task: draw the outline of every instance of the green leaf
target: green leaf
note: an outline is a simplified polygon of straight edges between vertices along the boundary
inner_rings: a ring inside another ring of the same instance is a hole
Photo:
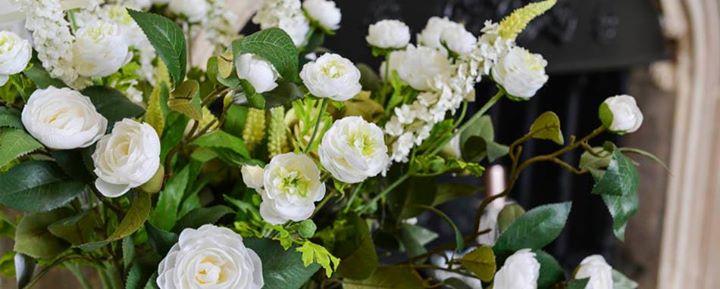
[[[400,187],[389,194],[387,203],[391,212],[395,215],[398,220],[406,219],[418,216],[426,210],[414,205],[424,205],[428,206],[433,204],[435,200],[437,192],[437,180],[433,177],[415,177],[403,183]]]
[[[95,237],[94,230],[100,226],[99,220],[95,214],[89,211],[85,211],[77,215],[60,220],[48,226],[48,230],[54,235],[63,239],[74,245],[77,245],[85,243],[91,240]]]
[[[229,134],[220,130],[217,130],[202,136],[193,141],[192,144],[196,145],[200,147],[211,148],[218,148],[227,149],[233,152],[238,154],[243,157],[249,159],[250,155],[242,139]]]
[[[309,266],[313,264],[317,264],[321,266],[325,271],[327,277],[330,278],[335,270],[337,270],[338,266],[340,263],[340,259],[334,256],[324,247],[320,245],[314,243],[310,241],[305,241],[301,247],[296,248],[296,251],[302,253],[302,260],[305,267]]]
[[[132,263],[135,256],[135,247],[134,242],[132,236],[128,236],[128,237],[123,238],[122,242],[123,266],[125,269],[129,268]]]
[[[172,110],[183,114],[195,120],[200,121],[202,120],[202,104],[199,96],[200,90],[199,82],[191,79],[182,83],[172,92],[168,101],[168,107]]]
[[[14,257],[16,253],[10,250],[6,251],[0,258],[0,277],[10,279],[15,278],[16,275],[14,261]]]
[[[284,79],[291,81],[296,81],[298,73],[298,51],[289,35],[280,28],[265,29],[233,42],[232,46],[235,59],[245,53],[252,53],[270,62]]]
[[[99,113],[108,119],[109,125],[108,130],[111,130],[112,124],[125,118],[134,118],[140,116],[145,113],[145,110],[141,107],[133,103],[124,95],[119,91],[112,88],[101,86],[94,86],[86,88],[82,92],[82,94],[88,96]]]
[[[205,224],[212,224],[216,222],[221,218],[225,216],[234,212],[231,208],[221,205],[205,208],[197,208],[190,211],[177,222],[173,230],[175,232],[179,232],[186,228],[197,228]]]
[[[47,161],[28,161],[14,167],[9,171],[0,176],[0,188],[4,188],[0,191],[0,203],[9,207],[25,212],[37,212],[48,211],[62,206],[68,203],[86,189],[86,185],[81,182],[68,180],[67,178],[54,163]]]
[[[32,65],[23,72],[24,75],[31,79],[36,86],[41,89],[45,89],[51,86],[58,88],[66,87],[66,85],[61,81],[52,77],[43,67],[41,62],[37,58],[33,58]]]
[[[460,136],[461,149],[463,158],[468,161],[479,161],[486,157],[491,162],[507,154],[508,152],[508,147],[497,143],[494,141],[495,135],[491,117],[486,115],[473,122]]]
[[[24,127],[21,121],[21,113],[17,110],[13,108],[5,107],[0,107],[0,128],[4,128],[7,127],[12,128],[23,129]]]
[[[180,172],[170,178],[167,183],[163,191],[161,191],[157,202],[150,218],[150,223],[159,228],[164,230],[168,230],[172,229],[176,222],[178,217],[177,216],[183,197],[189,183],[190,171],[190,166],[188,165],[183,168]]]
[[[149,98],[148,103],[147,111],[145,115],[145,121],[153,127],[156,131],[159,136],[163,134],[166,122],[166,116],[162,108],[162,103],[167,103],[169,98],[169,94],[168,89],[165,83],[161,82],[154,87],[152,92]]]
[[[150,223],[146,223],[145,227],[150,243],[154,250],[160,254],[161,256],[165,256],[172,247],[172,246],[176,244],[178,240],[178,236],[177,234],[160,229],[154,226]]]
[[[514,203],[507,205],[502,209],[498,215],[497,223],[499,232],[502,233],[513,223],[520,217],[525,214],[525,210],[519,205]]]
[[[137,11],[127,9],[130,15],[140,27],[166,66],[173,79],[175,87],[179,86],[185,78],[187,61],[186,50],[186,40],[183,32],[172,20],[156,14]]]
[[[601,195],[607,207],[613,218],[613,229],[614,235],[623,242],[626,225],[630,218],[637,212],[639,205],[639,200],[636,192],[630,194],[621,196],[607,195]]]
[[[472,185],[461,184],[447,183],[441,183],[437,185],[437,193],[433,202],[433,206],[437,206],[445,203],[452,200],[460,198],[464,198],[472,196],[482,190],[476,186]]]
[[[554,257],[541,250],[532,250],[536,254],[535,258],[540,264],[540,274],[538,280],[538,289],[550,289],[555,288],[554,285],[560,282],[565,278],[563,269],[560,264],[556,261]]]
[[[48,226],[60,219],[66,218],[72,215],[72,211],[68,209],[63,208],[54,211],[25,215],[21,220],[17,227],[15,239],[14,251],[20,253],[27,255],[36,259],[51,259],[69,248],[70,244],[60,238],[56,237],[48,230]]]
[[[86,149],[76,149],[74,150],[56,150],[50,151],[50,155],[54,158],[57,164],[65,174],[75,180],[78,180],[89,184],[94,182],[96,177],[92,173],[93,165],[89,163],[86,163],[84,154],[87,153]]]
[[[466,269],[473,273],[485,282],[490,282],[493,278],[497,268],[494,252],[491,247],[485,246],[480,246],[471,252],[463,256],[461,263]]]
[[[43,147],[40,143],[23,130],[12,128],[0,128],[0,167],[3,167],[12,161],[35,151]]]
[[[266,239],[256,239],[253,238],[245,240],[245,245],[256,253],[262,261],[264,283],[265,283],[264,289],[297,289],[302,286],[319,270],[320,266],[315,264],[306,267],[301,260],[301,254],[292,249],[284,250],[277,241]]]
[[[373,68],[368,65],[363,63],[356,64],[358,69],[361,73],[361,78],[360,82],[364,91],[379,91],[382,86],[382,80],[378,74],[377,74]]]
[[[632,280],[630,279],[620,272],[616,270],[613,270],[612,274],[613,284],[613,289],[634,289],[638,288],[638,284]]]
[[[170,113],[168,119],[168,124],[165,129],[165,133],[163,135],[161,139],[161,150],[160,159],[164,162],[167,156],[171,149],[178,145],[182,139],[189,120],[186,116],[178,113]]]
[[[276,88],[271,91],[263,93],[265,101],[264,108],[270,108],[287,105],[298,99],[304,98],[304,94],[296,84],[292,82],[284,80],[279,80]]]
[[[464,245],[464,238],[461,231],[455,223],[446,214],[439,210],[433,207],[421,205],[414,205],[416,206],[432,212],[443,219],[451,228],[454,232],[455,236],[456,252],[462,252]]]
[[[129,209],[124,217],[113,233],[105,240],[82,244],[77,247],[83,250],[90,251],[95,250],[104,246],[111,242],[119,240],[131,235],[139,229],[145,222],[150,214],[151,206],[151,199],[149,194],[139,192],[141,193],[136,193]]]
[[[561,128],[560,121],[559,117],[553,111],[549,111],[540,115],[533,123],[530,128],[530,134],[532,134],[534,139],[540,139],[553,141],[559,145],[564,145],[564,138],[562,134]]]
[[[334,233],[336,240],[333,252],[337,257],[341,259],[338,271],[342,276],[353,279],[363,279],[369,277],[377,267],[378,262],[378,258],[371,234],[367,224],[363,219],[353,213],[346,217],[344,225],[336,230]]]
[[[586,279],[578,279],[570,280],[567,285],[566,289],[586,289],[586,287],[590,279],[588,278],[584,278]]]
[[[602,177],[598,180],[593,188],[592,194],[621,196],[635,193],[638,187],[639,177],[637,170],[631,160],[624,156],[620,150],[616,149],[613,153],[608,166]]]
[[[362,280],[354,280],[346,279],[343,285],[343,289],[412,289],[425,288],[427,287],[424,281],[416,271],[409,266],[388,266],[384,267],[378,267],[369,278]]]
[[[408,254],[408,257],[415,257],[427,253],[425,246],[427,244],[434,240],[438,237],[438,234],[432,231],[425,228],[419,226],[402,223],[400,226],[399,238]],[[360,279],[359,277],[354,279]]]
[[[541,206],[531,210],[519,218],[509,226],[505,232],[501,234],[493,248],[495,252],[498,256],[505,256],[511,254],[516,251],[527,248],[534,249],[540,249],[547,245],[559,236],[566,222],[572,206],[570,202],[560,203]]]

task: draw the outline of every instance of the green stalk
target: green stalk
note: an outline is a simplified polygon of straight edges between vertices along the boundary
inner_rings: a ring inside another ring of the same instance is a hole
[[[328,104],[328,100],[327,98],[323,98],[321,105],[321,107],[318,113],[317,120],[315,124],[313,132],[309,141],[306,147],[303,151],[304,153],[308,153],[309,151],[312,147],[319,130],[319,127],[322,121],[322,116],[326,109]]]

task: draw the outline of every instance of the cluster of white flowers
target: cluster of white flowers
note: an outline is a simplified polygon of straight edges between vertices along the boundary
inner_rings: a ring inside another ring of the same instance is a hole
[[[206,18],[206,22],[204,26],[205,34],[205,38],[216,47],[223,47],[228,46],[237,35],[236,28],[234,24],[238,21],[238,17],[232,10],[227,8],[226,0],[208,0],[210,4],[209,10]]]
[[[260,25],[260,29],[266,29],[276,27],[283,29],[290,36],[297,47],[301,47],[305,44],[307,35],[310,31],[310,23],[303,12],[300,0],[265,0],[256,15],[252,19],[253,23]]]

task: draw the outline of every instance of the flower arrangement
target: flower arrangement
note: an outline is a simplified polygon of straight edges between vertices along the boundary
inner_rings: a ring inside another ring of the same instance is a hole
[[[488,210],[490,203],[508,195],[522,171],[537,162],[552,162],[576,174],[592,174],[596,183],[591,193],[601,195],[613,218],[615,235],[622,240],[627,221],[637,210],[638,173],[627,153],[645,152],[608,143],[596,147],[590,143],[602,133],[628,134],[638,130],[644,118],[632,96],[610,96],[599,109],[599,127],[585,136],[564,138],[557,114],[545,111],[513,144],[497,144],[488,110],[499,101],[527,101],[547,82],[546,59],[519,46],[514,40],[530,21],[553,7],[555,0],[535,2],[517,10],[499,23],[487,22],[480,36],[473,35],[460,23],[433,16],[412,45],[409,26],[397,20],[384,20],[370,26],[366,38],[373,55],[385,59],[378,72],[321,47],[323,38],[335,35],[343,15],[330,0],[265,0],[253,19],[263,30],[247,36],[236,35],[229,24],[234,20],[222,0],[112,0],[20,0],[33,39],[23,39],[9,30],[0,32],[0,147],[0,234],[14,238],[15,248],[0,259],[4,274],[16,272],[20,288],[31,288],[51,267],[62,266],[75,273],[84,288],[90,288],[79,268],[95,268],[105,288],[149,288],[172,289],[209,288],[479,288],[511,289],[558,288],[625,289],[637,287],[598,255],[588,257],[569,275],[542,249],[560,235],[572,207],[570,202],[544,205],[527,211],[515,203],[496,211]],[[477,193],[477,188],[450,181],[438,183],[436,176],[482,176],[486,165],[504,156],[511,162],[507,190],[484,200],[474,213],[476,225],[472,232],[463,232],[436,206]],[[188,39],[199,31],[211,39],[217,52],[203,69],[188,66]],[[427,245],[439,236],[414,220],[423,212],[444,220],[454,230],[455,242],[431,248]],[[557,143],[557,151],[523,159],[522,145],[533,138]],[[477,99],[474,86],[481,81],[496,83],[497,93],[488,99]],[[573,150],[585,151],[577,166],[558,157]],[[468,104],[477,101],[484,102],[477,113],[467,117]],[[384,259],[386,253],[402,258]]]

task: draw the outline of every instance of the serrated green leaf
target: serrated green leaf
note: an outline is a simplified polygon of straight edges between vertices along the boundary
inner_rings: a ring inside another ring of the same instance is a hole
[[[38,212],[49,211],[64,205],[69,202],[86,189],[86,185],[81,182],[69,180],[54,163],[47,161],[28,161],[14,167],[9,171],[0,176],[0,203],[12,208],[25,212]]]
[[[12,128],[0,128],[0,167],[2,167],[14,160],[42,148],[43,146],[31,136],[23,130]]]
[[[202,106],[199,94],[200,90],[199,83],[195,80],[189,80],[184,82],[172,92],[168,101],[168,106],[171,110],[179,112],[189,117],[198,121],[202,121]]]
[[[197,208],[190,211],[177,222],[173,230],[175,232],[179,232],[186,228],[197,228],[205,224],[212,224],[216,222],[225,216],[234,212],[231,208],[221,205],[211,207],[203,208]]]
[[[26,215],[21,219],[16,231],[14,251],[20,253],[27,255],[36,259],[51,259],[64,251],[70,247],[69,243],[54,235],[48,230],[48,226],[58,220],[72,216],[72,211],[68,209],[62,208],[54,211]]]
[[[51,86],[58,88],[67,87],[62,81],[52,78],[48,72],[43,68],[42,63],[38,59],[34,57],[32,61],[32,65],[22,72],[24,75],[31,79],[36,86],[41,89],[45,89]]]
[[[296,84],[292,82],[280,79],[282,80],[278,80],[278,86],[271,91],[266,92],[262,94],[264,97],[265,102],[264,107],[269,108],[288,105],[294,101],[303,98],[304,94]]]
[[[561,128],[560,121],[559,117],[553,111],[549,111],[540,115],[533,123],[530,128],[530,132],[533,136],[533,138],[553,141],[559,145],[564,145],[564,138],[562,134]]]
[[[519,205],[514,203],[507,205],[502,209],[498,215],[497,222],[499,232],[502,233],[513,223],[520,217],[525,214],[525,210]]]
[[[297,289],[304,285],[320,268],[316,263],[306,267],[301,260],[301,254],[292,249],[284,250],[277,241],[266,239],[255,239],[251,238],[245,240],[245,245],[256,253],[262,261],[263,273],[263,277],[265,285],[262,289]]]
[[[229,134],[220,130],[217,130],[202,136],[193,141],[192,144],[196,145],[200,147],[211,148],[218,148],[227,149],[245,158],[249,159],[250,155],[242,139]]]
[[[87,210],[77,215],[66,218],[53,223],[48,226],[48,230],[54,235],[63,239],[74,245],[82,244],[88,242],[94,238],[94,230],[100,225],[97,216]]]
[[[19,129],[23,129],[23,125],[21,119],[21,113],[17,110],[12,108],[6,107],[0,107],[0,128],[4,128],[6,127]]]
[[[490,282],[493,278],[497,268],[495,257],[495,255],[491,247],[485,246],[480,246],[471,252],[463,256],[461,263],[466,269],[473,273],[485,282]]]
[[[161,137],[164,131],[165,125],[165,118],[166,116],[162,109],[162,102],[167,103],[169,96],[168,88],[165,83],[161,82],[156,85],[153,89],[148,101],[148,105],[147,110],[145,116],[145,121],[149,124],[156,130],[157,134]]]
[[[145,227],[150,243],[154,250],[160,254],[161,256],[165,256],[172,247],[178,240],[178,235],[172,232],[160,229],[154,226],[150,223],[146,223]]]
[[[111,242],[119,240],[131,235],[137,231],[145,222],[148,218],[151,208],[151,200],[150,195],[146,193],[138,192],[133,199],[130,207],[118,226],[116,227],[114,232],[105,240],[87,243],[77,246],[79,248],[86,251],[90,251],[98,249],[106,245]]]
[[[168,115],[168,119],[164,134],[161,139],[161,151],[160,158],[162,162],[164,162],[169,152],[181,142],[184,135],[185,130],[189,121],[188,117],[182,114],[173,112]]]
[[[132,263],[135,256],[135,244],[134,244],[132,236],[128,236],[128,237],[123,238],[122,242],[123,266],[125,269],[129,268]]]
[[[593,188],[592,193],[600,195],[609,195],[620,196],[635,193],[638,187],[639,177],[637,170],[631,160],[624,156],[620,150],[616,148],[613,152],[608,166],[601,179],[598,180]]]
[[[506,256],[516,251],[527,248],[534,249],[540,249],[547,245],[559,236],[566,222],[572,206],[570,202],[551,204],[538,207],[529,211],[510,225],[505,232],[501,234],[493,248],[495,252],[498,256]]]
[[[384,267],[378,267],[369,278],[362,280],[355,280],[345,279],[343,286],[344,289],[410,289],[427,288],[426,284],[417,272],[409,266],[386,266]]]
[[[130,15],[140,27],[148,39],[155,49],[158,55],[165,64],[173,80],[175,87],[179,86],[185,79],[187,61],[186,42],[183,31],[172,20],[156,14],[137,11],[128,9]]]
[[[82,92],[83,95],[88,96],[98,112],[108,120],[108,130],[110,130],[115,122],[120,121],[125,118],[134,118],[142,115],[145,111],[143,108],[133,103],[124,95],[119,91],[112,88],[101,86],[94,86],[86,88]]]
[[[538,281],[538,289],[550,289],[555,288],[554,285],[564,280],[564,270],[554,257],[545,252],[541,250],[532,250],[536,254],[535,258],[540,264],[540,269]]]
[[[284,79],[295,82],[298,74],[298,51],[289,35],[280,28],[271,28],[265,29],[233,42],[232,46],[235,59],[245,53],[252,53],[270,62]]]
[[[169,179],[163,191],[159,192],[159,198],[150,218],[150,223],[159,228],[165,230],[171,230],[177,221],[177,214],[185,192],[189,184],[190,172],[190,166],[187,165],[175,175]]]
[[[297,252],[301,253],[302,257],[303,265],[307,267],[313,264],[317,264],[321,266],[325,271],[327,277],[330,278],[335,270],[337,270],[338,266],[340,263],[340,259],[334,256],[324,247],[320,245],[313,243],[310,241],[305,241],[301,247],[296,248]]]

